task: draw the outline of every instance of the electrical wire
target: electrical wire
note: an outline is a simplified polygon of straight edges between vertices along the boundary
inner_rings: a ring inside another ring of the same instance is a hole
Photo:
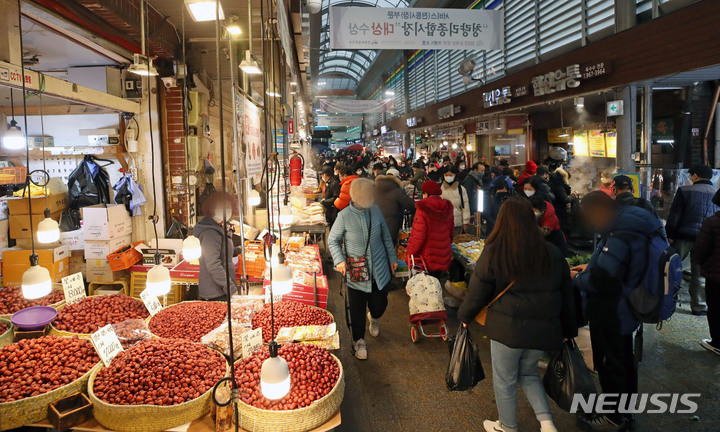
[[[28,206],[29,214],[33,215],[32,206],[32,202],[30,194],[30,184],[31,180],[30,163],[30,149],[26,139],[28,130],[27,113],[26,88],[24,66],[21,59],[21,66],[20,64],[23,96],[23,108],[26,148],[26,182],[25,187],[27,188],[28,198]],[[31,221],[30,226],[30,231],[32,251],[30,259],[32,266],[34,258],[37,262],[37,256],[35,250],[35,237],[34,228],[32,222],[32,217],[30,217]],[[18,26],[20,35],[22,35],[22,25],[21,0],[17,0],[18,12]],[[24,51],[23,39],[21,36],[19,40],[21,56]]]
[[[152,123],[152,93],[150,87],[150,75],[148,73],[146,81],[147,83],[146,90],[148,94],[148,118],[150,139],[151,157],[151,175],[153,187],[153,217],[152,215],[153,228],[156,241],[156,253],[155,260],[157,265],[159,254],[159,238],[157,228],[157,224],[159,220],[157,213],[157,186],[156,175],[155,152],[154,137]],[[148,19],[147,14],[144,14],[146,2],[141,0],[141,11],[144,15],[144,21],[140,24],[144,26],[148,25]],[[143,52],[143,56],[147,64],[149,71],[150,65],[150,56]]]

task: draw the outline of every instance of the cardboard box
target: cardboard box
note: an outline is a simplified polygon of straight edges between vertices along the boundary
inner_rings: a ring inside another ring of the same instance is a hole
[[[81,256],[75,256],[71,255],[69,259],[69,269],[70,267],[69,274],[82,273],[85,278],[86,274],[86,266],[85,259]]]
[[[84,251],[85,245],[84,235],[84,231],[82,228],[74,231],[60,232],[60,239],[61,243],[67,245],[70,251]]]
[[[2,260],[2,254],[4,250],[8,249],[9,237],[9,222],[6,218],[5,220],[0,220],[0,260]]]
[[[69,258],[70,252],[67,246],[57,243],[49,246],[45,245],[41,247],[36,245],[35,251],[39,259],[39,264],[44,266],[56,263],[64,259]],[[3,254],[3,265],[29,265],[29,258],[32,253],[29,240],[19,242],[18,246],[5,250]]]
[[[62,194],[50,195],[48,199],[44,196],[35,197],[31,198],[32,212],[35,215],[43,215],[44,210],[47,208],[53,213],[67,209],[67,194]],[[7,199],[7,204],[10,215],[26,215],[30,214],[27,197],[15,197]]]
[[[126,236],[132,234],[132,220],[124,205],[118,204],[101,204],[82,208],[83,229],[85,236],[85,241],[92,240],[109,240]]]
[[[109,240],[87,240],[84,247],[85,259],[89,260],[92,259],[100,260],[107,259],[107,256],[113,252],[131,243],[131,234]]]
[[[41,214],[34,214],[31,216],[27,214],[22,215],[12,214],[9,216],[10,238],[17,239],[31,239],[31,222],[32,224],[32,230],[35,234],[37,240],[37,233],[36,233],[38,225],[44,218],[44,216],[41,211]],[[59,211],[52,213],[51,218],[58,222],[63,211]]]
[[[22,282],[22,277],[24,273],[30,266],[29,260],[22,264],[7,264],[4,259],[3,264],[3,287],[13,287],[20,286]],[[55,283],[61,283],[62,278],[70,275],[69,256],[53,263],[46,263],[40,262],[40,265],[45,268],[50,272],[51,280]]]
[[[114,282],[113,273],[107,260],[103,259],[99,260],[95,259],[88,259],[86,262],[86,278],[87,282]]]
[[[142,265],[154,265],[155,263],[154,258],[157,251],[161,254],[161,262],[163,266],[169,267],[173,267],[178,264],[178,254],[174,250],[170,249],[163,249],[145,248],[139,249],[143,255]]]
[[[168,249],[174,250],[177,254],[181,254],[183,246],[183,239],[176,239],[160,238],[158,242],[158,246],[155,245],[156,242],[154,238],[146,242],[151,248]]]

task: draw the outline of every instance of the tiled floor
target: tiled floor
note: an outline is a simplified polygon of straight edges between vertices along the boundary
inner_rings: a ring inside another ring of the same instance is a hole
[[[488,339],[484,338],[479,324],[473,325],[472,333],[479,347],[487,378],[470,392],[450,392],[445,389],[444,374],[449,356],[447,344],[440,339],[421,339],[416,345],[411,342],[407,297],[402,289],[390,292],[388,309],[381,322],[381,335],[376,339],[367,334],[369,360],[357,361],[350,352],[350,337],[344,322],[343,298],[339,296],[339,280],[335,272],[330,271],[331,298],[329,308],[340,325],[342,349],[335,353],[341,358],[346,376],[346,388],[342,411],[343,425],[338,429],[343,432],[388,431],[482,431],[482,421],[497,416],[492,388],[492,378]],[[720,357],[705,351],[698,345],[701,338],[708,337],[706,319],[691,316],[685,304],[671,322],[664,326],[658,343],[645,353],[645,359],[641,365],[640,392],[702,393],[697,416],[684,414],[646,414],[638,416],[636,431],[711,431],[720,432]],[[539,431],[539,426],[526,399],[519,395],[520,431]],[[574,416],[559,409],[551,403],[557,427],[561,432],[577,430]],[[448,325],[453,332],[458,323],[452,318]]]

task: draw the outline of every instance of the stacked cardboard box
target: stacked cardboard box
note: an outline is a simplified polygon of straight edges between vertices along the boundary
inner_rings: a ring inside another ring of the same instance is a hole
[[[27,241],[21,241],[18,246],[8,249],[3,252],[3,259],[2,263],[3,273],[3,286],[10,287],[20,286],[22,282],[22,277],[24,273],[30,266],[29,258],[32,253],[32,249]],[[67,246],[59,244],[49,245],[36,245],[35,253],[39,256],[39,265],[49,270],[52,282],[60,283],[62,278],[70,275],[70,253]]]
[[[101,204],[82,208],[82,213],[84,240],[84,247],[86,263],[86,278],[88,282],[112,282],[120,277],[112,272],[107,259],[107,255],[131,243],[132,221],[124,205],[112,204],[105,205]]]
[[[13,239],[31,239],[31,226],[34,233],[39,223],[44,219],[44,210],[49,209],[51,213],[51,218],[58,222],[62,213],[67,207],[67,194],[55,194],[48,197],[43,196],[35,197],[30,199],[32,206],[32,215],[30,212],[30,207],[28,203],[28,198],[21,198],[17,197],[7,199],[7,205],[9,213],[9,236]]]

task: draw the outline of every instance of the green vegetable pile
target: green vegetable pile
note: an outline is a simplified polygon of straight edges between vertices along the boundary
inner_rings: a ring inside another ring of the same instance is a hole
[[[586,264],[590,261],[591,255],[592,254],[588,254],[586,255],[577,255],[573,257],[567,258],[568,263],[571,268],[579,265]]]

